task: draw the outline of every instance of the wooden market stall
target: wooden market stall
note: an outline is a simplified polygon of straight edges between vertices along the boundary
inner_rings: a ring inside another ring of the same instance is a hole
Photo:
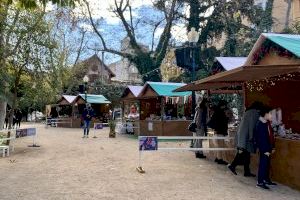
[[[85,100],[85,96],[84,94],[80,94],[74,98],[74,96],[63,95],[61,99],[58,102],[55,109],[58,110],[57,123],[57,127],[61,127],[80,128],[81,122],[81,117],[84,109],[87,103],[90,103],[95,113],[95,118],[94,122],[98,122],[107,123],[107,122],[109,118],[109,111],[111,102],[106,99],[103,95],[99,95],[87,94],[87,102]],[[56,108],[59,107],[59,109]],[[93,124],[90,125],[93,126]]]
[[[139,135],[139,129],[140,107],[140,103],[138,99],[137,98],[143,88],[143,86],[134,86],[130,85],[128,86],[127,86],[123,93],[121,97],[122,105],[122,129],[118,131],[121,133],[125,133],[130,134]],[[134,107],[134,109],[132,112],[132,107]]]
[[[300,89],[300,35],[272,34],[262,34],[257,41],[249,55],[245,64],[238,68],[217,74],[180,88],[175,91],[208,90],[220,90],[222,91],[239,87],[243,88],[245,108],[255,101],[260,101],[269,106],[282,109],[282,122],[290,134],[285,134],[277,135],[276,140],[276,151],[272,158],[271,175],[273,180],[287,185],[300,190],[300,175],[298,172],[300,168]],[[258,156],[253,156],[251,162],[253,171],[257,171],[257,164]],[[225,153],[223,159],[231,162],[235,152]]]
[[[187,129],[187,128],[191,121],[189,117],[190,117],[191,113],[191,105],[189,101],[190,100],[191,92],[172,92],[177,88],[186,84],[181,83],[174,83],[152,82],[147,82],[138,96],[140,103],[140,135],[170,136],[187,136],[192,134]]]

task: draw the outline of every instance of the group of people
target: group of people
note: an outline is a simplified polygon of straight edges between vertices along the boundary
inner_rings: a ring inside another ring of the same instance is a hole
[[[237,165],[244,165],[244,177],[255,177],[255,174],[251,173],[249,165],[250,165],[250,157],[251,153],[256,153],[257,149],[259,152],[259,160],[258,173],[257,186],[264,189],[269,189],[268,185],[276,185],[276,183],[272,182],[269,175],[270,167],[270,155],[275,152],[275,142],[274,135],[272,131],[271,122],[272,121],[271,108],[262,104],[261,102],[254,102],[245,112],[238,128],[238,131],[236,135],[236,140],[237,152],[235,157],[231,164],[229,164],[223,160],[224,156],[224,151],[217,151],[215,161],[219,164],[227,165],[229,170],[237,176],[236,169]],[[194,136],[207,136],[207,127],[213,129],[216,136],[228,136],[228,124],[232,116],[226,101],[221,100],[217,106],[213,109],[211,109],[212,114],[209,121],[208,118],[208,101],[205,97],[195,110],[194,122],[196,125],[196,129]],[[192,148],[202,148],[202,140],[197,139],[192,141]],[[216,145],[220,148],[226,147],[224,140],[215,140]],[[206,158],[202,151],[195,151],[195,157],[201,159]]]
[[[6,112],[5,120],[5,124],[3,128],[6,129],[10,128],[9,127],[9,121],[11,117],[11,114],[13,114],[12,128],[20,128],[21,123],[23,116],[23,115],[20,109],[16,109],[13,113],[10,112],[12,111],[8,109]]]

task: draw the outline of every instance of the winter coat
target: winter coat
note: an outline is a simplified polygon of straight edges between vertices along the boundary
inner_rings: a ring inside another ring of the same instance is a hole
[[[270,134],[268,124],[266,121],[265,123],[260,120],[259,120],[256,127],[255,134],[255,142],[258,148],[260,153],[262,153],[262,154],[267,152],[271,153],[272,149],[273,149],[272,146],[270,139]]]
[[[215,130],[216,134],[224,135],[224,136],[228,135],[228,125],[229,119],[225,113],[226,109],[216,108],[213,114],[209,123],[211,126],[210,127]]]
[[[251,153],[255,153],[254,140],[254,133],[256,126],[257,123],[259,119],[259,114],[258,110],[254,109],[251,109],[245,112],[240,124],[238,130],[236,137],[237,148],[246,150],[247,151]]]
[[[198,129],[205,128],[206,128],[207,118],[207,109],[198,107],[196,107],[195,112],[196,110],[195,115],[195,122]]]

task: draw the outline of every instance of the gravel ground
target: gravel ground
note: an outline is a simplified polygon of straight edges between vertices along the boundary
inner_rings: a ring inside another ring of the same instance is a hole
[[[131,200],[140,199],[147,200],[162,199],[183,200],[187,199],[218,200],[248,200],[252,199],[259,200],[300,200],[300,192],[291,189],[282,185],[274,187],[268,192],[255,187],[256,180],[252,178],[246,178],[240,175],[234,176],[223,166],[219,166],[210,161],[195,159],[193,153],[184,151],[176,152],[144,152],[143,157],[143,166],[147,173],[143,174],[137,173],[136,168],[138,161],[137,140],[123,135],[113,139],[108,137],[108,128],[97,132],[98,138],[81,139],[82,129],[50,128],[46,129],[41,125],[37,125],[38,137],[37,143],[42,146],[38,148],[32,148],[26,147],[33,141],[29,137],[16,140],[15,152],[8,158],[0,158],[0,200],[73,200],[126,199]],[[238,170],[239,174],[242,174],[242,170]]]

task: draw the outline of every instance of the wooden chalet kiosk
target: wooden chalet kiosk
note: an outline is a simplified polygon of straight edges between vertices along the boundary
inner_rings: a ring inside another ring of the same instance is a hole
[[[278,182],[300,190],[300,131],[300,35],[274,34],[265,33],[261,35],[250,53],[244,65],[235,69],[223,72],[217,74],[177,89],[176,91],[184,91],[201,90],[218,91],[222,93],[230,91],[233,93],[237,90],[243,89],[244,102],[244,106],[247,107],[255,101],[260,101],[265,104],[274,108],[280,108],[282,111],[282,122],[289,133],[285,135],[277,135],[276,140],[276,153],[272,155],[271,168],[271,175],[273,180]],[[257,172],[257,156],[253,156],[251,163],[253,172]],[[225,160],[231,162],[235,153],[227,153]]]
[[[147,82],[138,96],[140,103],[140,135],[144,135],[167,136],[188,136],[192,133],[187,130],[187,128],[191,121],[189,118],[191,114],[191,107],[190,100],[191,92],[173,92],[176,88],[186,85],[182,83],[174,83],[152,82]]]
[[[63,95],[57,103],[58,104],[47,106],[46,108],[47,116],[51,117],[46,119],[54,120],[57,127],[80,128],[81,122],[81,117],[84,109],[87,103],[90,103],[95,113],[95,118],[94,122],[98,122],[107,123],[109,116],[109,111],[111,102],[104,97],[103,95],[99,95],[87,94],[87,102],[85,100],[85,94],[80,94],[77,96]],[[91,128],[93,125],[91,123]]]

